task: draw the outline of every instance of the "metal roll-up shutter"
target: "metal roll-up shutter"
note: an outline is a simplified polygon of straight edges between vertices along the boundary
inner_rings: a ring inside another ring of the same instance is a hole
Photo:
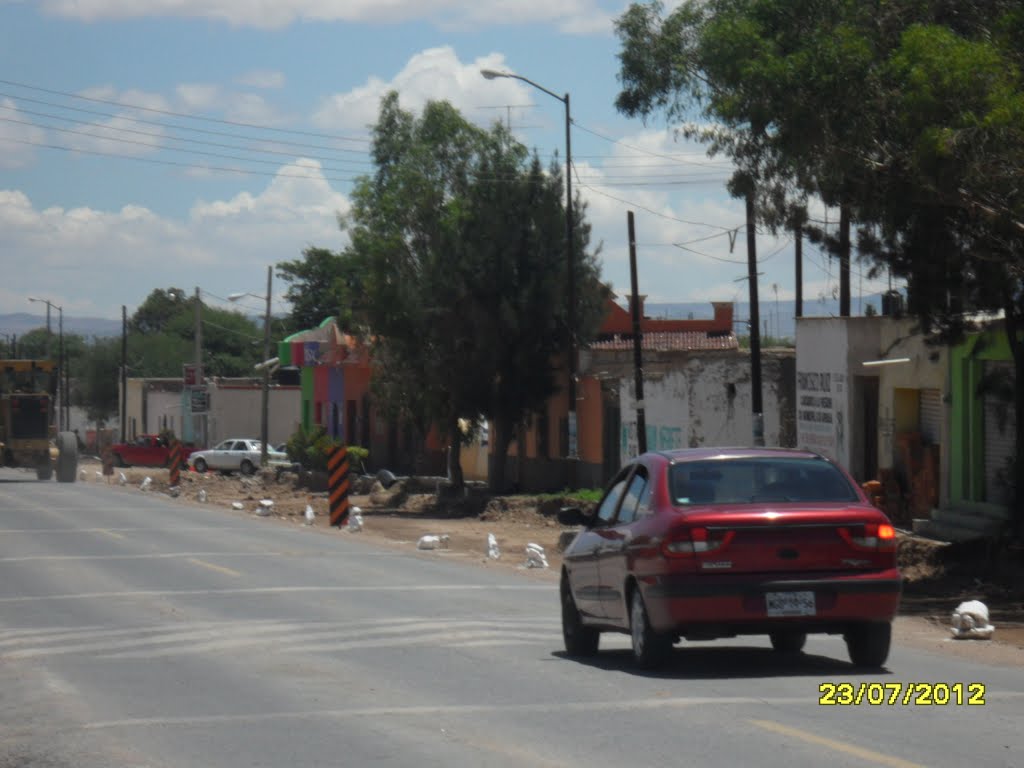
[[[999,504],[1008,504],[1006,487],[999,482],[999,475],[1005,471],[1007,460],[1013,456],[1015,444],[1015,410],[1013,402],[1005,402],[992,395],[986,395],[984,399],[984,453],[986,501]],[[986,361],[984,372],[987,377],[1001,370],[1012,376],[1012,368],[1010,363],[993,361]],[[1005,419],[1001,418],[1005,413]]]
[[[935,444],[940,444],[941,430],[943,418],[943,410],[940,389],[921,389],[919,393],[919,430],[925,442]]]

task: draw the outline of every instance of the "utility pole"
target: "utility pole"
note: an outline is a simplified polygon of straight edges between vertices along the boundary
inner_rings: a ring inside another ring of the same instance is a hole
[[[632,298],[631,304],[632,318],[634,363],[634,374],[636,405],[636,416],[638,447],[638,454],[643,454],[647,452],[645,408],[643,384],[641,320],[639,303],[634,216],[632,211],[627,212]]]
[[[120,419],[121,441],[127,441],[127,412],[126,408],[127,394],[127,317],[126,308],[123,304],[122,309],[122,345],[121,376],[121,410]]]
[[[758,296],[754,192],[752,188],[746,193],[746,221],[748,260],[748,271],[750,315],[751,381],[752,392],[753,442],[755,446],[764,446],[764,434],[762,388],[760,324]],[[750,180],[751,187],[754,181]]]
[[[846,204],[840,206],[839,242],[840,258],[840,317],[849,317],[851,313],[850,272],[850,255],[851,251],[850,234],[850,211]]]
[[[795,316],[799,318],[803,316],[802,268],[802,226],[799,222],[794,225],[795,255]]]
[[[194,325],[194,335],[195,347],[194,351],[195,381],[197,387],[202,388],[204,383],[202,365],[202,333],[201,310],[201,299],[200,288],[196,285],[195,290]],[[198,437],[197,441],[200,447],[206,448],[206,431],[205,427],[206,413],[201,413],[198,418],[193,413],[193,427]],[[193,397],[192,403],[196,402]]]
[[[263,374],[261,397],[261,466],[266,467],[268,463],[268,433],[269,405],[270,349],[271,303],[272,277],[272,266],[268,266],[267,275],[266,305],[264,323],[264,350],[262,366]]]

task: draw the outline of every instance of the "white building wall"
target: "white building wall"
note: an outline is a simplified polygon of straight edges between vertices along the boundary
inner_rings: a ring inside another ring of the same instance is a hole
[[[646,377],[644,383],[645,418],[648,450],[717,446],[747,446],[752,444],[753,430],[750,359],[748,355],[730,354],[726,356],[694,356],[677,369]],[[764,411],[765,445],[780,445],[782,435],[781,376],[779,359],[763,359],[762,396]],[[619,380],[619,398],[621,414],[620,461],[626,461],[638,453],[635,387],[631,377]]]
[[[857,381],[859,377],[877,378],[879,369],[863,366],[863,362],[877,360],[880,353],[880,328],[884,318],[876,317],[850,318],[797,318],[796,412],[797,413],[797,446],[819,452],[847,467],[856,478],[862,475],[865,434],[861,424],[863,403],[858,401]]]
[[[261,432],[261,407],[262,389],[260,384],[219,386],[215,383],[210,383],[208,423],[208,441],[210,446],[229,438],[246,438],[259,439]],[[268,396],[268,441],[272,446],[286,441],[298,430],[301,404],[301,389],[297,387],[271,387]]]

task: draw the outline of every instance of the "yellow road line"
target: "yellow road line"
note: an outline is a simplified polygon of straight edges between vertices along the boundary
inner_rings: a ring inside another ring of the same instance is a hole
[[[209,569],[228,575],[238,577],[243,575],[239,572],[231,569],[206,562],[195,558],[191,558],[190,562]]]
[[[888,766],[892,768],[926,768],[920,764],[915,763],[836,740],[787,726],[773,721],[761,720],[750,720],[751,723],[763,729],[796,739],[826,747],[834,751],[848,754],[879,765]]]
[[[98,532],[111,537],[118,539],[124,540],[126,537],[122,535],[112,531],[104,530],[100,529]]]

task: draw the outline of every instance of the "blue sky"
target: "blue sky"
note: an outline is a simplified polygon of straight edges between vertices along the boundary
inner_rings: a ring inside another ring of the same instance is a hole
[[[383,92],[396,88],[404,107],[417,110],[429,99],[448,99],[474,122],[507,121],[525,145],[564,160],[564,107],[558,100],[517,80],[484,80],[481,67],[514,72],[572,99],[574,187],[587,202],[595,241],[601,241],[603,276],[619,294],[629,291],[627,210],[636,216],[640,290],[652,302],[746,301],[743,205],[725,193],[729,162],[706,157],[701,146],[678,141],[661,119],[646,126],[616,113],[618,42],[611,25],[626,5],[606,0],[183,0],[0,0],[0,314],[39,310],[26,297],[45,297],[72,315],[119,318],[122,304],[131,312],[154,288],[200,288],[206,302],[225,305],[230,292],[264,293],[267,265],[298,258],[308,245],[340,249],[346,242],[336,218],[347,211],[352,178],[371,171],[367,137]],[[794,297],[793,243],[764,234],[758,236],[761,298]],[[804,300],[833,294],[838,284],[835,265],[805,245]],[[886,281],[869,281],[854,264],[853,297],[886,289]],[[283,283],[274,281],[274,310],[286,312]]]

